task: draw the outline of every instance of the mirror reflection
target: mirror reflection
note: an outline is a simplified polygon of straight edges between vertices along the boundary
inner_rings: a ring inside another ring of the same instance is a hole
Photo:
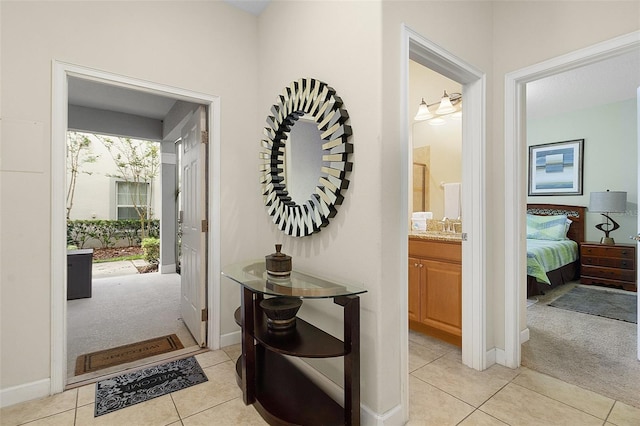
[[[321,134],[313,120],[306,114],[300,117],[292,127],[285,144],[284,169],[285,173],[284,182],[290,197],[297,204],[301,205],[310,198],[319,182],[318,173],[323,164],[322,159],[323,154]]]

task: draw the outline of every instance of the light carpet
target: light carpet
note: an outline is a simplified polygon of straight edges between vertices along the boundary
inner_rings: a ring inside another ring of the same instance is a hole
[[[567,284],[538,297],[540,302],[527,308],[527,322],[530,333],[530,340],[522,345],[522,365],[534,370],[640,408],[640,363],[637,359],[637,332],[635,324],[577,312],[551,307],[546,304],[573,288],[577,284]]]

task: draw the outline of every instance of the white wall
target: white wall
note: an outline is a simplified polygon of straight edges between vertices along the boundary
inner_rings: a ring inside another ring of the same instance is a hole
[[[223,265],[251,256],[252,246],[237,241],[253,241],[257,232],[256,212],[262,206],[257,190],[256,167],[252,160],[257,157],[256,127],[257,59],[257,18],[221,2],[3,2],[1,7],[2,75],[0,96],[2,100],[1,251],[1,343],[0,389],[5,390],[21,385],[46,381],[50,377],[51,303],[50,256],[53,249],[50,245],[51,101],[52,61],[57,60],[192,91],[221,96],[221,154],[223,158],[221,173],[221,261]],[[232,312],[239,304],[237,286],[222,281],[222,334],[237,331]]]
[[[272,106],[287,85],[301,77],[312,77],[325,82],[336,90],[349,114],[353,130],[354,168],[344,202],[328,226],[319,233],[305,238],[289,237],[277,229],[263,207],[259,211],[261,227],[260,250],[262,255],[273,252],[273,243],[282,243],[284,252],[292,256],[294,267],[324,276],[358,284],[369,290],[361,296],[361,376],[362,403],[374,412],[383,412],[388,404],[397,403],[397,397],[381,398],[381,394],[388,395],[382,384],[382,370],[397,373],[384,381],[385,386],[399,389],[398,365],[382,365],[387,353],[397,350],[380,341],[380,327],[384,317],[380,305],[381,271],[382,267],[380,249],[381,162],[380,151],[381,84],[380,63],[381,11],[378,2],[298,2],[276,1],[260,16],[259,51],[259,120],[256,127],[257,139]],[[318,321],[331,332],[342,336],[341,307],[325,302],[305,301],[300,315]],[[341,367],[339,358],[318,367],[336,382],[340,381]],[[259,174],[254,174],[257,183]]]
[[[627,191],[627,212],[623,214],[612,213],[611,217],[622,226],[609,235],[618,243],[631,243],[629,236],[637,234],[637,139],[637,103],[635,99],[584,109],[580,109],[555,116],[527,120],[527,145],[532,145],[576,139],[584,139],[583,196],[564,196],[528,197],[528,203],[550,203],[589,206],[590,191]],[[586,229],[586,241],[599,241],[605,234],[594,226],[606,220],[600,214],[587,212],[585,225]]]

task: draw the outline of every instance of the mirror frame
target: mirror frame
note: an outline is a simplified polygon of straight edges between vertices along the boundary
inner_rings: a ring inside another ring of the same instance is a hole
[[[347,110],[343,108],[343,102],[334,89],[322,81],[311,78],[304,78],[293,82],[284,89],[277,102],[271,108],[271,114],[266,119],[268,126],[263,129],[264,136],[262,140],[260,179],[264,200],[268,213],[280,230],[291,236],[304,237],[320,231],[337,213],[336,206],[341,204],[344,198],[342,192],[348,188],[349,182],[346,175],[352,171],[351,155],[354,147],[350,141],[353,129],[346,122],[350,119]],[[305,114],[311,117],[316,124],[322,140],[323,162],[315,191],[301,205],[292,200],[287,190],[284,173],[284,163],[285,147],[292,126]]]

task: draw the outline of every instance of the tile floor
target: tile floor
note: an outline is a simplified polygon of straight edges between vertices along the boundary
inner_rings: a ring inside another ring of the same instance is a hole
[[[445,343],[411,332],[409,351],[410,420],[407,425],[616,425],[640,425],[640,408],[633,407],[524,368],[513,370],[496,365],[481,373],[461,365],[461,350]],[[252,407],[244,406],[234,375],[234,360],[239,356],[240,346],[236,345],[222,350],[203,353],[196,356],[208,377],[208,382],[99,417],[94,419],[94,385],[88,385],[40,400],[4,408],[0,412],[1,426],[18,425],[169,425],[173,426],[210,425],[264,425],[265,423]]]

